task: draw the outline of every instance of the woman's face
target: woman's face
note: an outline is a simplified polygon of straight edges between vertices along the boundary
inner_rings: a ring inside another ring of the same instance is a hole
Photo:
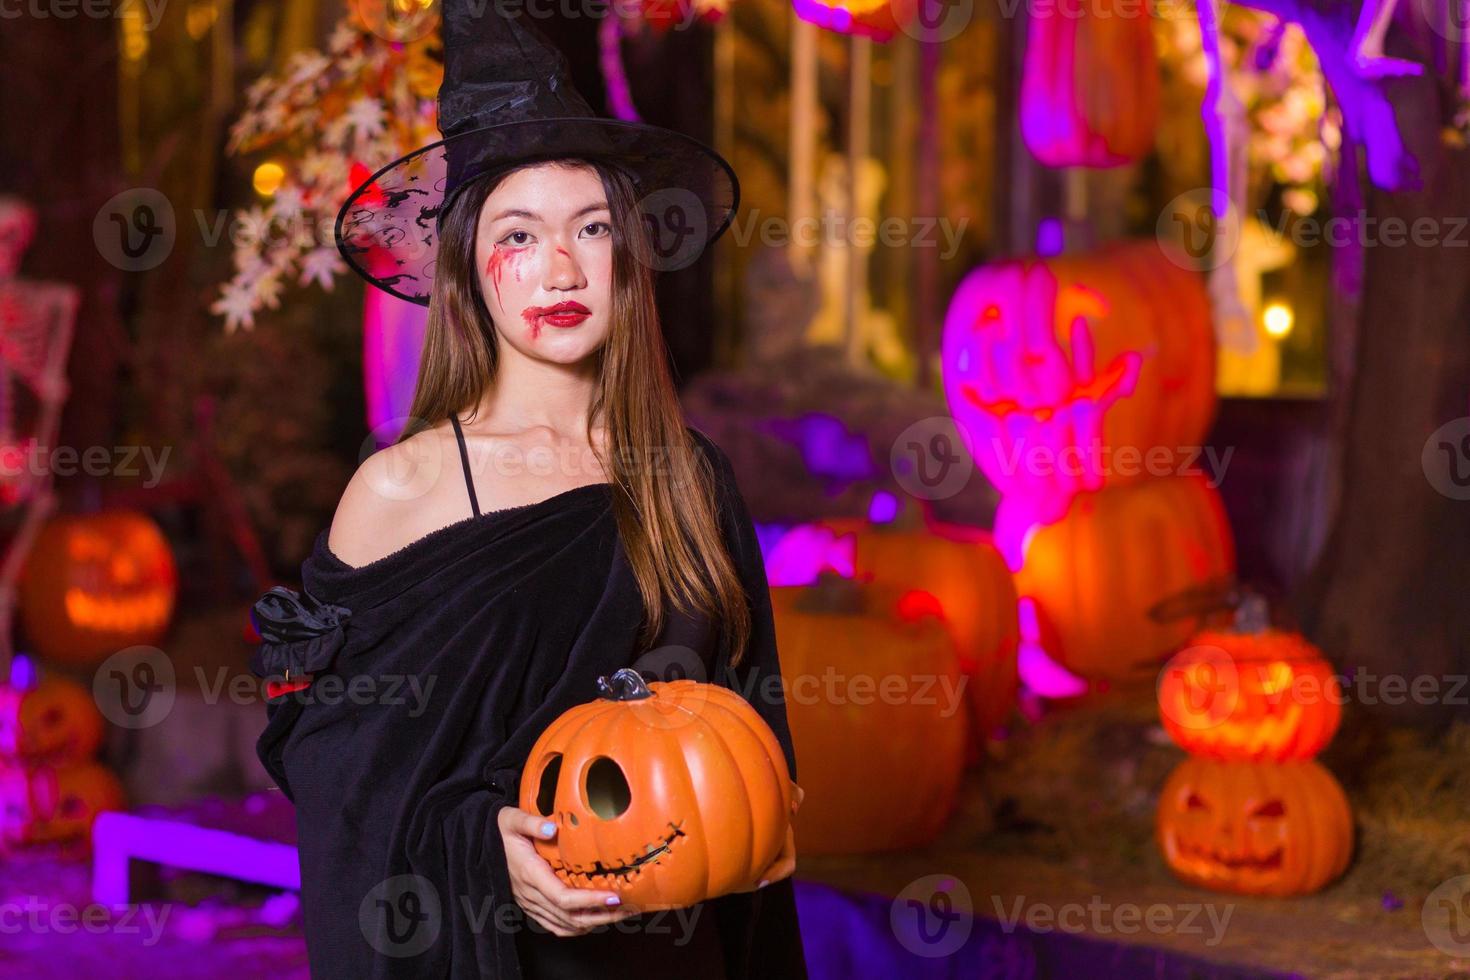
[[[501,181],[483,204],[477,232],[476,261],[486,305],[503,340],[530,358],[573,364],[597,351],[609,335],[611,315],[612,239],[608,203],[598,172],[589,167],[545,163],[517,170]]]

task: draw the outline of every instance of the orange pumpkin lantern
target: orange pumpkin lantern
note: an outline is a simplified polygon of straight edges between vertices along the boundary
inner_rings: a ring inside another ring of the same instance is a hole
[[[875,523],[854,519],[829,519],[819,523],[839,537],[852,537],[853,575],[859,581],[873,581],[893,587],[923,590],[937,598],[955,642],[961,671],[965,675],[977,733],[986,737],[1009,718],[1018,692],[1017,659],[1019,632],[1016,589],[1010,571],[987,532],[933,520],[919,521],[913,508],[892,523]]]
[[[33,687],[25,689],[0,684],[0,759],[12,762],[61,764],[90,758],[101,744],[104,728],[102,717],[89,691],[76,682],[61,677],[49,676]]]
[[[1279,761],[1311,758],[1330,742],[1340,723],[1343,695],[1335,674],[1319,650],[1297,633],[1265,628],[1259,632],[1201,631],[1161,672],[1157,691],[1162,723],[1176,744],[1193,754],[1222,760]]]
[[[92,761],[58,767],[42,767],[0,766],[0,847],[11,849],[20,846],[63,844],[83,850],[90,848],[90,831],[97,814],[105,810],[116,810],[124,807],[125,797],[118,779],[107,769]]]
[[[997,536],[1020,542],[1022,564],[1016,576],[1019,594],[1034,600],[1038,617],[1056,638],[1057,649],[1047,651],[1068,669],[1087,678],[1134,679],[1157,671],[1161,661],[1189,637],[1196,625],[1191,619],[1161,619],[1150,613],[1167,599],[1220,582],[1233,570],[1233,544],[1224,510],[1217,493],[1200,477],[1174,476],[1074,496],[1060,521],[1012,527],[1011,502],[1003,499],[997,519]]]
[[[919,846],[935,838],[951,815],[964,767],[968,730],[960,669],[951,634],[937,614],[939,602],[919,591],[906,592],[875,584],[859,584],[826,574],[814,585],[770,589],[793,743],[799,757],[814,760],[803,776],[804,801],[794,821],[802,854],[857,854]],[[901,773],[901,792],[874,793],[874,773]]]
[[[156,523],[146,516],[125,510],[81,516],[66,515],[53,518],[41,531],[29,555],[20,586],[20,609],[29,640],[40,655],[60,662],[87,666],[127,646],[157,643],[169,625],[176,599],[177,574],[170,546]]]
[[[1192,757],[1175,768],[1161,792],[1156,819],[1157,841],[1171,870],[1186,883],[1220,891],[1259,895],[1286,896],[1312,893],[1340,875],[1347,866],[1353,847],[1353,823],[1346,795],[1331,774],[1312,759],[1276,764],[1220,761]]]
[[[599,682],[604,697],[565,712],[542,733],[530,752],[521,780],[520,807],[557,823],[556,839],[534,843],[561,880],[572,886],[615,890],[627,904],[643,909],[683,907],[722,894],[754,888],[779,855],[791,829],[792,784],[781,746],[765,720],[738,694],[720,686],[687,680],[646,684],[636,670],[626,668]]]
[[[968,449],[991,483],[1004,494],[1060,500],[1071,494],[1178,472],[1193,462],[1187,447],[1200,445],[1214,414],[1214,340],[1209,303],[1202,279],[1155,242],[1117,244],[1087,255],[993,263],[970,272],[956,289],[945,319],[942,356],[944,393]]]
[[[1020,118],[1023,140],[1034,156],[1051,167],[1077,166],[1107,168],[1130,162],[1147,154],[1153,146],[1159,111],[1159,75],[1151,19],[1144,6],[1115,4],[1111,10],[1096,7],[1097,0],[1059,0],[1054,4],[1039,5],[1031,13],[1022,72]]]

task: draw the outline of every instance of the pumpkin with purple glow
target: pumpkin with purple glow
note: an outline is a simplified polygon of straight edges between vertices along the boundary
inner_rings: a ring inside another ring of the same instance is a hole
[[[1235,629],[1202,631],[1160,672],[1158,698],[1162,723],[1174,742],[1191,754],[1223,760],[1282,761],[1311,758],[1329,743],[1340,724],[1342,693],[1337,678],[1321,651],[1298,633],[1270,628],[1263,619],[1237,614]]]
[[[1018,692],[1017,662],[1019,631],[1016,589],[1008,567],[986,531],[937,521],[911,502],[890,522],[873,522],[856,519],[826,519],[816,526],[831,529],[838,547],[846,542],[852,550],[851,571],[853,579],[926,592],[938,600],[945,622],[953,636],[962,674],[966,677],[977,735],[986,738],[1008,719]]]
[[[954,293],[945,320],[942,348],[943,390],[966,446],[991,483],[1003,493],[1045,497],[1060,505],[1068,494],[1175,472],[1191,463],[1214,414],[1214,344],[1209,305],[1202,278],[1155,241],[1118,244],[1087,255],[990,263],[967,274]]]
[[[1283,763],[1224,762],[1191,756],[1172,772],[1161,793],[1156,816],[1157,841],[1172,872],[1188,884],[1221,891],[1255,895],[1292,896],[1314,892],[1339,876],[1347,866],[1353,850],[1353,823],[1346,795],[1331,774],[1312,759]]]
[[[859,854],[921,846],[937,836],[952,813],[965,764],[969,737],[959,660],[938,599],[923,591],[854,581],[826,572],[811,586],[778,587],[770,589],[792,738],[798,758],[812,760],[801,781],[807,796],[795,818],[797,840],[804,855]],[[874,792],[874,773],[891,773],[902,782],[902,793]]]
[[[598,682],[602,697],[566,711],[544,731],[531,750],[520,783],[520,808],[556,823],[555,839],[535,841],[535,847],[562,881],[574,887],[614,890],[627,905],[643,909],[682,908],[712,897],[755,888],[780,855],[791,833],[792,783],[781,746],[771,729],[749,703],[730,689],[691,680],[646,683],[636,670],[625,668]]]
[[[1076,495],[1069,501],[1061,518],[1050,522],[1034,520],[1024,499],[1003,498],[996,520],[996,534],[1009,558],[1013,550],[1020,552],[1016,581],[1020,595],[1033,601],[1038,620],[1056,644],[1046,652],[1073,673],[1086,678],[1120,680],[1155,675],[1164,660],[1196,630],[1196,618],[1159,616],[1157,610],[1178,595],[1223,587],[1234,567],[1234,546],[1222,501],[1201,476],[1173,476]]]
[[[0,765],[0,849],[10,850],[28,846],[61,845],[78,852],[89,850],[91,826],[100,811],[123,809],[125,797],[119,781],[108,769],[94,762],[81,762],[61,767]]]
[[[1160,81],[1151,18],[1145,5],[1120,2],[1099,7],[1098,0],[1059,0],[1030,10],[1020,94],[1020,119],[1023,141],[1037,159],[1052,167],[1113,167],[1139,159],[1151,151],[1158,122]]]
[[[90,692],[80,684],[65,678],[49,676],[32,686],[0,685],[0,758],[9,762],[62,764],[91,758],[101,743],[104,729],[102,717]]]
[[[53,518],[40,532],[27,560],[20,586],[20,610],[31,645],[42,656],[58,662],[87,666],[125,647],[157,643],[170,624],[177,592],[177,573],[171,548],[157,524],[144,514],[128,511],[112,511],[89,515],[66,515]]]

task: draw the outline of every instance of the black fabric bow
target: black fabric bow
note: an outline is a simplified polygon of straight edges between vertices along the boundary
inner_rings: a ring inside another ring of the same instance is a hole
[[[274,586],[252,606],[250,616],[263,641],[251,657],[251,670],[258,677],[311,674],[327,669],[346,641],[345,628],[351,617],[351,609],[319,600],[304,588],[301,593],[284,586]]]

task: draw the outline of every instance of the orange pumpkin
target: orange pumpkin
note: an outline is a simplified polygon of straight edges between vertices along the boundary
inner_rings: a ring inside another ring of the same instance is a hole
[[[90,692],[80,684],[62,677],[49,676],[28,690],[0,684],[0,759],[13,762],[61,764],[90,758],[101,744],[104,728],[102,717]]]
[[[1097,8],[1098,0],[1060,0],[1032,9],[1022,72],[1020,117],[1023,140],[1034,155],[1048,166],[1112,167],[1138,159],[1151,151],[1158,122],[1160,82],[1151,19],[1145,6],[1114,4],[1112,10]]]
[[[145,515],[125,510],[88,515],[64,515],[52,519],[40,532],[27,560],[20,587],[20,609],[28,637],[36,652],[55,661],[87,666],[125,647],[157,643],[170,623],[177,593],[177,573],[170,546],[156,523]]]
[[[1223,762],[1192,756],[1173,771],[1161,792],[1156,819],[1157,840],[1170,869],[1186,883],[1220,891],[1259,895],[1286,896],[1312,893],[1340,875],[1347,866],[1353,847],[1353,820],[1346,796],[1332,775],[1313,760],[1278,763]]]
[[[969,727],[959,685],[963,681],[952,637],[939,616],[939,603],[925,593],[851,582],[827,575],[814,586],[776,587],[771,592],[791,733],[798,757],[812,760],[803,775],[804,802],[794,819],[801,854],[856,854],[921,846],[938,835],[952,812],[964,766]],[[875,774],[895,773],[895,792],[875,792]]]
[[[1220,582],[1233,570],[1233,545],[1225,513],[1217,493],[1201,477],[1175,476],[1075,496],[1058,522],[1028,524],[1024,514],[1013,520],[1011,502],[1004,499],[997,517],[997,536],[1019,543],[1022,563],[1016,577],[1019,594],[1034,600],[1038,617],[1056,638],[1057,648],[1047,652],[1074,673],[1090,678],[1134,679],[1157,672],[1161,661],[1189,637],[1196,625],[1191,619],[1158,619],[1150,612],[1167,599]]]
[[[683,907],[722,894],[754,888],[779,855],[791,829],[792,785],[782,749],[770,727],[741,695],[720,686],[687,680],[646,684],[635,670],[627,668],[600,682],[604,697],[566,711],[544,731],[530,752],[521,780],[520,807],[557,823],[556,838],[534,844],[561,880],[572,886],[615,890],[627,904],[643,909]]]
[[[1019,633],[1016,590],[1011,573],[987,532],[935,520],[915,521],[910,510],[908,522],[874,523],[857,519],[829,519],[819,523],[839,537],[852,537],[853,573],[856,580],[876,582],[896,588],[921,590],[934,596],[943,610],[943,618],[951,632],[967,686],[976,732],[985,738],[1009,718],[1018,691],[1017,656]]]
[[[0,848],[11,849],[20,846],[63,844],[84,850],[90,849],[90,829],[99,812],[124,808],[125,797],[119,781],[108,769],[94,762],[83,762],[60,767],[42,766],[32,767],[0,766]]]
[[[1154,241],[1113,245],[1090,254],[992,263],[970,272],[955,291],[945,318],[942,356],[944,393],[968,449],[991,483],[1004,494],[1063,499],[1069,494],[1176,473],[1195,462],[1188,447],[1200,445],[1214,414],[1214,334],[1204,281]]]
[[[1335,674],[1319,650],[1297,633],[1269,629],[1256,633],[1224,631],[1201,631],[1159,674],[1158,701],[1163,725],[1178,746],[1193,754],[1224,760],[1279,761],[1311,758],[1330,742],[1340,723],[1343,696]]]

